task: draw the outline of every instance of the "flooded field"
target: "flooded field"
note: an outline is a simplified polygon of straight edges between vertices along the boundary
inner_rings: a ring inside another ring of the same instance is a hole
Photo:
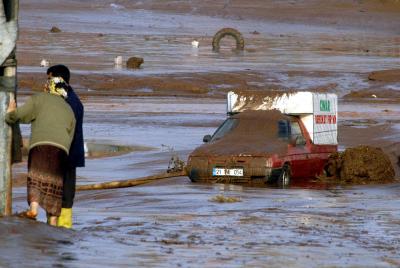
[[[44,68],[39,67],[40,60],[46,57],[52,64],[61,63],[68,65],[72,71],[71,83],[82,97],[85,107],[84,133],[88,146],[88,157],[85,168],[78,169],[78,185],[141,177],[163,172],[167,169],[170,158],[174,155],[185,161],[192,150],[201,144],[204,135],[211,134],[226,117],[225,92],[235,88],[269,88],[326,91],[339,94],[339,150],[362,144],[381,147],[390,156],[398,179],[400,175],[397,163],[400,147],[400,113],[398,93],[400,82],[376,82],[367,79],[370,71],[398,68],[400,39],[392,30],[367,29],[362,27],[260,19],[232,16],[208,15],[200,9],[184,12],[158,8],[159,1],[138,1],[100,2],[57,1],[58,5],[37,1],[21,1],[20,36],[18,47],[20,102],[24,102],[33,89],[38,89],[46,78]],[[337,186],[325,187],[313,184],[285,189],[216,184],[194,184],[186,177],[176,177],[137,187],[110,190],[78,192],[74,206],[74,230],[57,229],[46,225],[44,211],[40,212],[37,222],[11,217],[0,219],[0,267],[278,267],[400,267],[400,184]],[[230,40],[224,43],[221,53],[211,52],[212,35],[221,28],[230,26],[239,29],[245,37],[246,47],[242,53],[232,53]],[[18,181],[13,190],[13,212],[26,209],[26,190],[23,180],[27,163],[14,164],[14,176]],[[142,56],[145,62],[142,68],[136,71],[113,67],[114,56]],[[345,96],[353,91],[368,92],[364,97],[350,98]],[[200,43],[199,48],[192,48],[190,44],[195,37]],[[60,33],[48,33],[53,25],[62,29]],[[21,130],[28,137],[30,129],[25,126]],[[146,5],[150,2],[155,5],[154,10]],[[225,198],[234,202],[220,202]],[[385,89],[390,93],[380,96]]]
[[[74,208],[74,230],[60,230],[44,225],[45,217],[43,212],[39,216],[40,223],[11,218],[0,221],[2,235],[0,249],[4,254],[0,263],[6,267],[19,267],[28,260],[35,260],[35,266],[88,267],[130,266],[163,267],[283,267],[397,267],[400,263],[398,255],[400,244],[398,225],[400,221],[399,204],[400,184],[322,188],[311,184],[306,188],[276,189],[217,184],[194,184],[186,177],[163,179],[157,183],[129,188],[111,190],[78,192]],[[87,167],[78,170],[78,183],[83,184],[140,177],[165,171],[171,155],[176,154],[185,161],[190,150],[200,144],[204,134],[212,133],[225,116],[225,106],[222,100],[205,99],[200,101],[184,98],[174,98],[110,99],[107,104],[98,105],[99,98],[94,97],[86,101],[85,135],[88,140],[95,140],[100,144],[124,144],[135,148],[139,145],[147,149],[133,151],[116,156],[87,159]],[[26,189],[22,186],[14,188],[14,211],[22,211],[26,206]],[[238,202],[222,203],[212,201],[219,195],[226,197],[235,197]],[[23,163],[15,167],[14,172],[25,172]],[[352,140],[340,135],[343,144]],[[387,139],[399,139],[398,135]]]

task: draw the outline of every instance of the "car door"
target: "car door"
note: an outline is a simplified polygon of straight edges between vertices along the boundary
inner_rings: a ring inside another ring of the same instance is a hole
[[[292,178],[300,177],[298,178],[310,177],[310,169],[312,169],[312,163],[310,160],[310,150],[309,142],[307,142],[307,138],[305,134],[304,136],[303,130],[298,120],[289,122],[290,132],[288,150],[288,158],[290,162],[291,166]]]

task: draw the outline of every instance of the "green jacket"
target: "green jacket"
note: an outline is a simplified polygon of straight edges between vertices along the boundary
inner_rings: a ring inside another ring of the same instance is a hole
[[[31,123],[31,136],[29,150],[38,145],[52,145],[64,150],[68,154],[71,143],[74,135],[75,123],[74,113],[68,104],[62,97],[43,92],[35,95],[28,99],[25,104],[19,107],[14,111],[7,114],[5,120],[9,123],[14,123],[18,121],[21,123]]]

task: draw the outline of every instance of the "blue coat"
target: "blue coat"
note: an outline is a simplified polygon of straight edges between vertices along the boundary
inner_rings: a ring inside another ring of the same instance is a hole
[[[74,113],[76,121],[75,131],[73,139],[71,145],[68,157],[69,165],[71,167],[84,167],[85,165],[84,139],[83,138],[83,130],[82,123],[83,125],[84,108],[79,98],[76,94],[70,86],[67,91],[69,96],[65,99],[72,109]]]

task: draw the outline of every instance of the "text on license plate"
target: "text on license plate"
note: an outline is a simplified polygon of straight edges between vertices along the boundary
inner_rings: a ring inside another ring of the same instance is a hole
[[[230,169],[220,168],[213,168],[213,176],[243,176],[243,169],[239,168]]]

